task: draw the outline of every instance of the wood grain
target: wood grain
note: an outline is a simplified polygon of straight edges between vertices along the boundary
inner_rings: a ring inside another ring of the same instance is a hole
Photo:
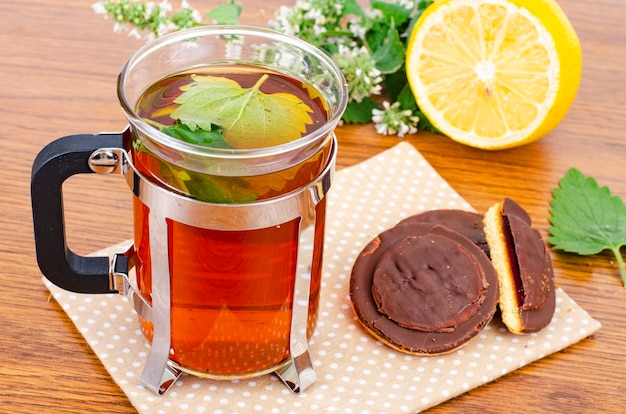
[[[43,286],[34,255],[29,190],[30,167],[38,151],[52,140],[66,134],[121,130],[126,125],[115,95],[116,76],[124,62],[143,42],[112,32],[112,23],[94,14],[90,7],[94,0],[24,0],[0,3],[0,94],[2,127],[0,131],[0,198],[2,214],[0,218],[0,321],[0,411],[10,413],[57,412],[84,412],[133,413],[134,408],[108,375],[77,329]],[[547,234],[551,190],[572,165],[611,188],[614,193],[626,198],[626,112],[626,10],[622,0],[558,0],[579,34],[583,50],[583,79],[574,105],[561,125],[546,138],[525,147],[491,153],[466,147],[436,134],[423,133],[403,139],[414,145],[461,196],[481,212],[508,195],[526,207],[539,230]],[[432,413],[457,412],[514,412],[622,413],[626,397],[626,289],[622,288],[615,261],[607,252],[590,258],[553,252],[557,283],[604,326],[595,336],[432,409]],[[69,245],[82,255],[131,237],[130,196],[120,177],[99,178],[96,186],[92,177],[75,177],[64,188]],[[372,125],[340,127],[337,133],[340,144],[338,163],[340,169],[361,161],[403,140],[375,134]],[[279,6],[292,2],[243,0],[243,22],[263,26]],[[221,2],[213,0],[193,5],[206,11]]]

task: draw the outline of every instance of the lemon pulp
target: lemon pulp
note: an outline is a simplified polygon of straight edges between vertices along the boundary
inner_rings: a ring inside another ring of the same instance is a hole
[[[559,123],[573,102],[580,80],[582,62],[579,42],[572,26],[558,5],[551,0],[438,0],[429,7],[416,24],[407,47],[407,77],[420,109],[438,129],[451,138],[465,144],[484,149],[498,149],[511,147],[531,142],[545,135]]]

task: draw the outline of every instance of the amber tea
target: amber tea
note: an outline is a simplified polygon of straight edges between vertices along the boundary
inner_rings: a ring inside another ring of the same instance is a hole
[[[273,370],[288,358],[291,313],[298,246],[299,226],[307,225],[298,219],[267,228],[222,231],[195,227],[167,219],[171,294],[171,360],[184,369],[217,377]],[[201,79],[220,78],[235,82],[245,91],[260,83],[259,91],[270,99],[275,94],[289,94],[305,105],[309,116],[301,135],[308,134],[327,121],[329,114],[326,104],[313,87],[286,75],[248,66],[217,66],[209,70],[181,73],[165,78],[148,89],[138,101],[136,111],[146,122],[178,139],[197,145],[227,149],[231,147],[227,135],[223,138],[200,131],[201,136],[194,138],[192,129],[172,117],[180,104],[182,94]],[[136,136],[132,144],[132,161],[136,170],[153,183],[185,196],[209,203],[253,203],[278,197],[305,186],[314,180],[329,163],[331,139],[315,155],[292,167],[260,175],[215,175],[183,168],[154,154]],[[148,207],[135,197],[134,202],[136,269],[139,292],[150,301],[152,292]],[[325,198],[316,207],[313,254],[307,336],[313,333],[318,308],[325,213]],[[263,136],[265,125],[256,125],[236,139],[237,148],[266,146],[258,137],[276,142],[288,142],[300,137]],[[271,130],[278,135],[287,130],[289,114],[275,114],[270,121],[279,124]],[[144,320],[141,324],[144,335],[152,341],[152,325]],[[218,132],[223,126],[215,125]]]

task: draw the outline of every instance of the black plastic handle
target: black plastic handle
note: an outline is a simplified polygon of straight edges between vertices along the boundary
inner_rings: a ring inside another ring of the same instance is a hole
[[[79,293],[118,293],[110,288],[109,271],[109,257],[86,257],[75,254],[67,247],[63,206],[62,185],[65,180],[74,175],[93,172],[88,164],[89,158],[94,151],[101,148],[123,148],[123,133],[90,134],[72,135],[57,139],[42,149],[33,163],[31,179],[31,196],[36,253],[38,264],[44,276],[53,283],[63,289]],[[122,261],[127,269],[116,269],[122,271],[127,271],[128,261]]]

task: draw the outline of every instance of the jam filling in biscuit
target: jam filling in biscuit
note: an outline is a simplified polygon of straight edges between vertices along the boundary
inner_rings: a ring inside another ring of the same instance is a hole
[[[520,314],[521,328],[520,333],[530,333],[539,331],[551,321],[555,307],[555,294],[553,280],[553,269],[550,257],[540,233],[531,227],[531,219],[527,212],[518,204],[509,198],[505,198],[501,206],[502,227],[511,273],[515,289],[515,295],[517,308]]]

